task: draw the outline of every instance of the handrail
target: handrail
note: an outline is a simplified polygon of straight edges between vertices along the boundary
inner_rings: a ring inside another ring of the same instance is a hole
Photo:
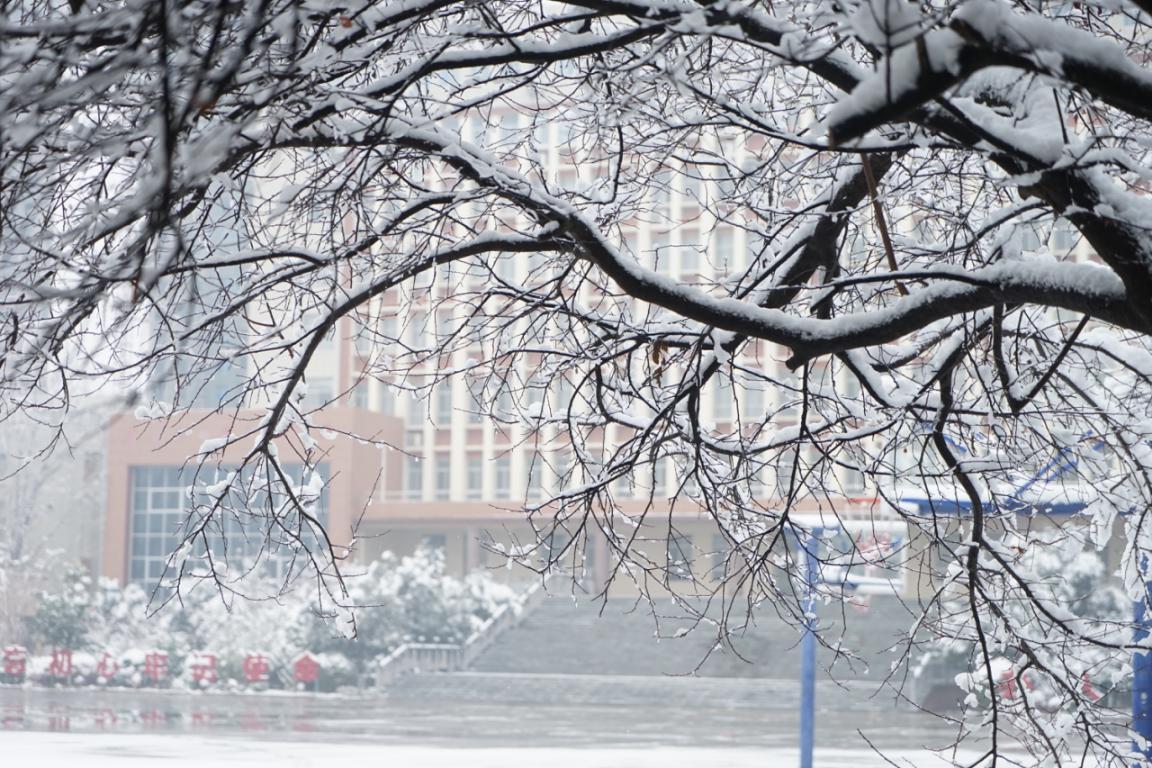
[[[464,670],[473,663],[477,657],[490,647],[498,636],[508,629],[515,627],[547,598],[547,578],[534,584],[520,597],[498,609],[487,619],[461,644],[425,643],[403,643],[378,662],[376,673],[376,687],[381,688],[389,686],[405,674],[420,671],[444,672]]]

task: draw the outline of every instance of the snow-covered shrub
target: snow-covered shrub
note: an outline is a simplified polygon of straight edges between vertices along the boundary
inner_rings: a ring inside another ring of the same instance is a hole
[[[39,603],[36,610],[27,620],[28,633],[33,642],[43,647],[54,648],[82,649],[88,646],[92,617],[92,582],[86,572],[74,567],[65,576],[61,589],[55,592],[42,592],[39,596]]]
[[[33,555],[14,556],[0,545],[0,640],[6,643],[26,643],[31,641],[28,636],[29,624],[28,620],[40,594],[51,583],[57,583],[57,573],[61,570],[60,553],[56,550],[44,550]]]
[[[399,558],[389,552],[370,565],[363,576],[349,581],[351,603],[364,609],[356,612],[356,638],[347,638],[335,632],[332,624],[319,615],[304,615],[304,638],[308,647],[321,652],[341,654],[350,660],[358,674],[367,674],[373,660],[387,654],[405,642],[460,644],[502,605],[511,601],[515,593],[482,574],[474,574],[463,580],[447,575],[442,552],[423,547],[411,556]]]
[[[152,594],[135,584],[123,588],[109,579],[94,582],[79,570],[69,577],[59,592],[44,594],[28,626],[41,653],[29,667],[30,679],[47,684],[152,685],[145,673],[146,658],[153,652],[166,654],[171,683],[191,688],[206,688],[214,684],[194,680],[191,659],[201,653],[216,655],[217,686],[296,688],[290,665],[302,652],[309,651],[322,663],[318,689],[329,690],[363,681],[374,660],[405,642],[461,643],[501,606],[514,600],[516,593],[481,573],[458,579],[447,574],[441,552],[423,549],[405,558],[386,553],[361,574],[349,576],[346,606],[317,605],[314,592],[303,587],[282,593],[277,600],[249,600],[238,594],[220,593],[209,584],[185,590],[181,600],[161,607]],[[57,679],[49,673],[53,648],[72,650],[74,667],[70,679]],[[266,683],[246,683],[245,659],[257,654],[266,658],[269,669]],[[275,593],[276,581],[255,584],[251,574],[244,583],[257,594]],[[106,653],[112,675],[97,674],[97,666]],[[348,616],[355,613],[356,636],[347,638]]]
[[[342,653],[317,653],[313,655],[321,666],[321,672],[317,687],[321,691],[331,692],[343,687],[356,685],[361,681],[356,666]]]

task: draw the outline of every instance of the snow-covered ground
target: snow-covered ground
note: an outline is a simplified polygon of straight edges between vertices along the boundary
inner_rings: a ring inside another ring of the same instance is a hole
[[[640,748],[448,748],[377,744],[270,741],[246,739],[227,739],[182,735],[96,734],[66,734],[23,732],[0,732],[0,751],[4,765],[25,768],[129,768],[151,766],[166,768],[326,768],[333,766],[394,766],[398,768],[516,768],[523,766],[545,766],[555,768],[793,768],[799,760],[795,751],[786,749],[648,747]],[[817,749],[815,763],[823,768],[868,768],[892,765],[877,755],[861,750]],[[929,752],[896,751],[885,755],[896,764],[928,768],[948,764]]]

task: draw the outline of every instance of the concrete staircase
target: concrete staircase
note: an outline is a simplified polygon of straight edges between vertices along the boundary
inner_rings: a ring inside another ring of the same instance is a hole
[[[446,706],[513,704],[520,707],[612,707],[624,710],[680,708],[690,701],[701,707],[786,712],[797,712],[800,705],[799,680],[787,680],[723,677],[677,677],[646,675],[498,673],[469,671],[445,674],[425,673],[406,677],[401,684],[387,689],[385,696],[393,704],[411,702],[426,706],[440,701]],[[891,709],[894,696],[868,681],[837,682],[822,680],[817,683],[818,708],[825,711],[874,711],[886,704]]]
[[[597,602],[576,603],[569,597],[549,596],[515,628],[508,631],[470,665],[470,672],[494,674],[646,676],[686,675],[695,674],[709,677],[797,679],[800,661],[800,633],[767,609],[731,639],[731,647],[716,647],[716,626],[703,623],[686,633],[691,624],[684,611],[667,600],[651,606],[631,600],[609,599],[606,604]],[[839,659],[829,648],[819,648],[818,667],[831,670],[836,680],[881,681],[900,654],[890,652],[912,623],[912,615],[897,599],[873,597],[866,612],[842,605],[824,606],[817,612],[825,639],[861,656],[858,660]]]

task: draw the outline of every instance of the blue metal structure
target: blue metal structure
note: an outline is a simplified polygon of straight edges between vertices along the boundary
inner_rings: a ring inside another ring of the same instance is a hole
[[[1140,758],[1132,764],[1133,768],[1149,768],[1152,764],[1152,649],[1148,652],[1134,652],[1132,656],[1132,711],[1131,730],[1134,736],[1133,753]],[[1039,483],[1055,481],[1077,466],[1076,459],[1068,449],[1061,449],[1046,465],[994,508],[995,514],[1022,514],[1041,506],[1044,513],[1050,515],[1070,515],[1080,513],[1087,503],[1079,500],[1038,505],[1023,499],[1022,495]],[[1147,608],[1152,602],[1152,582],[1149,578],[1147,557],[1141,566],[1145,584],[1145,598],[1134,603],[1134,642],[1138,644],[1152,638],[1152,616]],[[942,500],[905,498],[904,501],[920,508],[921,514],[962,516],[971,513],[971,504],[966,500]]]
[[[824,529],[817,527],[807,532],[802,541],[805,560],[803,575],[805,594],[803,605],[805,630],[802,638],[800,736],[800,768],[812,768],[813,762],[815,713],[816,631],[816,590],[818,575],[818,563],[816,549]]]
[[[1131,728],[1134,735],[1133,752],[1141,756],[1139,761],[1133,763],[1133,768],[1146,768],[1152,764],[1152,652],[1134,652],[1132,658],[1132,721]],[[1152,595],[1152,585],[1145,580],[1146,590],[1145,600],[1135,602],[1134,619],[1135,624],[1134,641],[1138,643],[1148,640],[1152,629],[1147,613],[1147,601]]]

